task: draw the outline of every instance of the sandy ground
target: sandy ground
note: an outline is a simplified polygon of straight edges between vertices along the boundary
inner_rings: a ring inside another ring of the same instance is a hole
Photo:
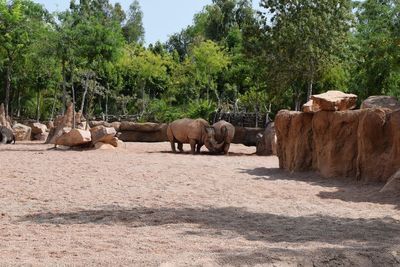
[[[49,150],[50,146],[34,143],[0,146],[0,266],[373,266],[400,266],[400,202],[398,198],[377,194],[382,185],[363,185],[355,182],[323,179],[311,173],[292,174],[279,170],[277,157],[260,157],[253,155],[255,149],[234,144],[231,156],[172,154],[168,143],[150,144],[127,144],[126,150],[110,151],[61,151]]]

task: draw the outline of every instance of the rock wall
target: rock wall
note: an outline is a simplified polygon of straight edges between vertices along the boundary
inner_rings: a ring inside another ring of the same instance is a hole
[[[316,171],[325,177],[349,178],[371,182],[386,182],[400,167],[400,110],[392,112],[387,109],[366,109],[362,110],[330,112],[322,111],[313,114],[309,113],[286,111],[279,112],[276,118],[275,124],[278,142],[278,155],[281,168],[291,171]]]
[[[312,147],[313,143],[312,124],[313,114],[297,112],[284,111],[280,111],[276,117],[275,122],[275,128],[278,142],[277,149],[277,153],[279,158],[280,168],[286,169],[292,171],[306,171],[312,169]]]

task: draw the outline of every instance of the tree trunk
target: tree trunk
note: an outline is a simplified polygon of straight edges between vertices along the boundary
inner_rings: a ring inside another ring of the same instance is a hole
[[[53,121],[54,119],[55,107],[57,99],[57,93],[55,90],[54,96],[52,109],[50,121]],[[63,114],[64,116],[64,113]]]
[[[75,108],[76,101],[75,96],[75,92],[73,78],[73,71],[71,74],[71,85],[72,83],[71,87],[73,99],[73,129],[77,128],[76,127],[76,123]]]
[[[21,91],[22,90],[18,89],[18,94],[17,98],[18,96],[17,109],[17,117],[19,118],[21,114]]]
[[[82,100],[80,112],[83,114],[85,102],[86,97],[88,90],[88,81],[89,77],[88,73],[86,73],[85,88],[82,98]]]
[[[105,98],[106,96],[105,109],[105,116],[107,123],[108,121],[108,98],[109,88],[109,84],[107,84],[107,90],[106,94]]]
[[[313,93],[313,84],[314,80],[313,82],[314,79],[313,74],[310,79],[308,84],[308,88],[307,101],[309,101],[310,100]]]
[[[10,97],[11,83],[11,79],[12,71],[11,62],[9,62],[7,68],[6,66],[6,71],[5,88],[5,101],[4,105],[5,109],[5,113],[6,119],[9,115],[9,107]]]
[[[62,86],[63,90],[62,101],[62,115],[65,115],[65,113],[67,102],[67,98],[66,81],[66,76],[65,63],[63,60],[62,65],[62,70],[63,82]]]
[[[36,105],[37,103],[36,114],[36,121],[39,122],[40,120],[40,91],[38,88],[37,93],[37,101]]]

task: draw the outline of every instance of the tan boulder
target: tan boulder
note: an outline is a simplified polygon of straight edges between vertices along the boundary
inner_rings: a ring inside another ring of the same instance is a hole
[[[312,169],[312,152],[313,142],[312,121],[314,114],[282,110],[277,115],[275,119],[275,127],[277,138],[277,152],[279,159],[280,168],[292,171],[307,171]]]
[[[32,134],[33,136],[41,134],[46,132],[47,130],[47,126],[44,124],[37,122],[33,122],[35,123],[30,123],[29,126],[30,126],[32,130]]]
[[[303,105],[303,112],[308,113],[313,113],[317,112],[321,110],[319,106],[316,104],[315,104],[313,100],[311,100],[309,101]]]
[[[48,132],[44,132],[46,133],[37,134],[33,136],[33,140],[40,141],[41,141],[45,142],[47,139],[49,134]]]
[[[31,127],[21,124],[18,123],[14,125],[12,129],[13,129],[16,139],[16,141],[30,141],[31,139],[31,134],[32,132]]]
[[[310,96],[313,101],[313,105],[317,105],[321,110],[326,111],[344,111],[353,109],[356,107],[357,99],[357,95],[351,94],[347,94],[340,91],[329,91],[327,92],[322,94]]]
[[[100,150],[113,150],[116,148],[113,145],[101,142],[97,142],[95,145],[95,149]]]
[[[385,109],[395,110],[400,109],[400,103],[397,99],[396,97],[388,96],[370,96],[370,97],[363,101],[361,105],[361,109],[374,108],[387,108]]]
[[[119,141],[120,140],[116,137],[113,137],[111,141],[108,143],[110,144],[114,146],[114,147],[118,147],[119,143],[118,145]]]
[[[97,126],[91,129],[90,129],[92,141],[93,144],[96,144],[97,142],[101,142],[110,144],[117,133],[115,129],[113,128],[109,128],[102,126]]]
[[[65,130],[69,128],[64,128],[63,132],[64,132],[60,137],[56,138],[55,144],[58,145],[71,147],[80,146],[87,144],[91,142],[91,135],[90,131],[80,130],[82,129],[77,129]]]

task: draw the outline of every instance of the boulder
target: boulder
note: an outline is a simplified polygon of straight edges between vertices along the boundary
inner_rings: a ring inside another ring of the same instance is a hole
[[[400,168],[388,181],[384,187],[379,191],[382,193],[393,193],[400,194]]]
[[[47,144],[56,144],[56,139],[60,137],[60,136],[64,134],[64,128],[72,128],[73,120],[73,105],[74,104],[70,103],[67,108],[66,112],[64,116],[58,116],[54,122],[54,127],[50,129],[49,135],[46,141]]]
[[[113,150],[116,148],[113,145],[101,142],[97,142],[95,145],[95,149],[100,150]]]
[[[37,134],[33,136],[33,140],[40,141],[46,142],[45,141],[47,140],[49,133],[45,132],[46,133]]]
[[[263,134],[258,134],[257,139],[256,154],[261,156],[265,156],[276,155],[277,151],[276,152],[277,147],[276,138],[276,133],[274,123],[269,123]]]
[[[91,135],[90,131],[83,130],[79,129],[73,129],[69,130],[68,128],[64,128],[63,133],[60,137],[56,138],[55,145],[67,146],[70,147],[81,146],[87,144],[91,142]]]
[[[117,133],[115,129],[110,127],[111,128],[109,128],[102,126],[97,126],[95,127],[90,129],[92,142],[94,144],[96,144],[97,142],[101,142],[110,144]]]
[[[329,91],[327,92],[322,94],[310,96],[313,101],[313,105],[317,105],[321,110],[326,111],[344,111],[353,109],[356,107],[357,99],[357,95],[351,94],[347,94],[340,91]]]
[[[283,110],[278,113],[275,119],[275,127],[277,138],[277,154],[279,158],[279,162],[280,168],[292,171],[307,171],[312,169],[312,152],[313,142],[312,121],[314,114]]]
[[[120,128],[121,122],[114,122],[110,123],[103,121],[90,121],[89,124],[90,128],[91,127],[103,126],[108,128],[112,127],[113,128],[118,132],[120,131]]]
[[[320,111],[320,107],[316,104],[315,104],[313,100],[308,101],[306,104],[303,105],[303,112],[308,113],[314,113]]]
[[[17,141],[30,141],[31,139],[31,134],[32,132],[31,127],[21,124],[18,123],[13,126],[13,130],[15,134],[16,140]]]
[[[310,152],[313,156],[313,169],[318,171],[322,176],[330,178],[335,177],[345,178],[348,177],[356,177],[357,171],[358,141],[357,132],[361,113],[360,109],[355,111],[337,112],[320,111],[322,112],[315,113],[312,122],[312,134],[313,148]]]
[[[32,122],[34,123],[30,123],[29,126],[30,126],[32,130],[32,134],[33,136],[45,133],[47,130],[47,126],[44,124],[37,122]]]
[[[237,144],[242,144],[246,146],[256,146],[257,144],[257,135],[263,133],[265,129],[261,128],[256,128],[240,127],[236,126],[235,129],[235,134],[232,143]]]
[[[362,102],[361,107],[361,109],[374,108],[384,108],[392,110],[395,110],[400,109],[400,103],[397,99],[396,97],[388,96],[371,96]]]

